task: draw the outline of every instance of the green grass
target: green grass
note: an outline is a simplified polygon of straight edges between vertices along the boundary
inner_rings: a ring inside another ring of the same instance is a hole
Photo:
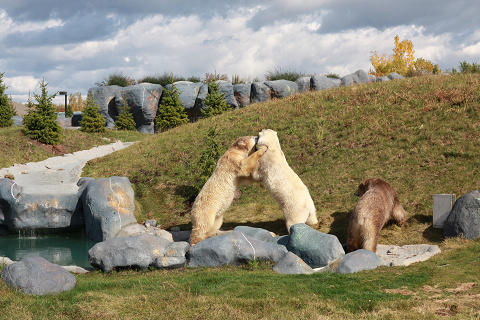
[[[366,177],[380,177],[391,183],[408,213],[407,223],[401,228],[389,223],[381,232],[379,243],[397,245],[427,243],[439,245],[443,251],[429,260],[406,267],[385,267],[348,275],[324,273],[309,275],[280,275],[273,272],[268,262],[237,267],[139,271],[97,272],[77,276],[77,285],[72,291],[55,296],[28,297],[0,284],[0,318],[19,319],[75,318],[134,319],[156,318],[205,319],[290,319],[294,318],[317,319],[435,319],[441,316],[455,316],[460,319],[480,318],[479,260],[480,240],[443,239],[442,229],[432,229],[432,198],[435,193],[454,193],[458,197],[478,188],[480,149],[479,140],[480,75],[456,75],[456,76],[420,77],[295,95],[285,99],[256,104],[206,120],[188,124],[160,134],[141,136],[142,140],[129,148],[89,162],[83,175],[97,178],[115,175],[128,176],[135,189],[137,221],[156,218],[164,229],[179,225],[183,230],[191,228],[186,201],[199,173],[196,164],[204,148],[203,139],[211,126],[218,127],[224,151],[238,136],[255,135],[265,127],[276,131],[289,164],[309,188],[317,209],[320,231],[336,235],[344,244],[349,215],[358,200],[353,194],[358,184]],[[266,190],[258,184],[242,188],[242,194],[225,215],[225,230],[240,224],[261,227],[280,234],[286,233],[281,211]]]

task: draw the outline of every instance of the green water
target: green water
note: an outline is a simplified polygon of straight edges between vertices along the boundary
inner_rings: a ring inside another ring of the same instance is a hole
[[[15,261],[18,261],[27,257],[40,256],[53,263],[64,266],[73,265],[84,267],[90,266],[88,259],[88,250],[97,243],[86,238],[82,232],[74,232],[76,233],[48,235],[28,235],[20,236],[16,235],[0,236],[0,257],[7,257]]]

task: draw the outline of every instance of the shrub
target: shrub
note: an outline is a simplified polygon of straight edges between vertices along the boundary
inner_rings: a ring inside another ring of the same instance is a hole
[[[80,130],[86,132],[92,133],[97,132],[105,132],[106,130],[105,125],[105,121],[104,117],[100,114],[98,105],[97,104],[92,96],[87,97],[86,105],[83,111],[82,118],[80,122]]]
[[[5,90],[8,88],[3,82],[3,73],[0,73],[0,127],[9,127],[13,125],[14,121],[12,118],[16,115],[16,113],[15,109],[11,103],[11,101],[9,97],[5,94]]]
[[[206,118],[216,115],[221,114],[229,109],[229,107],[225,100],[225,94],[220,92],[220,88],[218,83],[215,79],[209,82],[209,91],[204,101],[205,108],[201,110],[202,116]]]
[[[99,82],[96,83],[97,86],[106,86],[117,85],[123,87],[130,86],[128,85],[133,85],[137,82],[135,80],[129,77],[125,76],[124,76],[122,72],[118,72],[109,75],[108,78],[104,78],[103,81]]]
[[[24,129],[24,133],[29,137],[43,143],[54,145],[60,143],[60,134],[62,129],[56,120],[58,115],[55,112],[56,108],[51,101],[57,95],[55,94],[49,96],[47,90],[48,83],[43,80],[39,83],[43,94],[39,95],[34,93],[35,100],[37,101],[36,106],[30,98],[27,105],[29,108],[26,115],[23,117]]]
[[[474,63],[468,63],[465,61],[461,62],[460,63],[459,68],[461,73],[480,73],[480,64]]]
[[[115,126],[118,130],[131,131],[135,131],[136,129],[136,125],[132,112],[131,113],[130,108],[128,105],[126,97],[123,97],[123,105],[120,109],[120,112],[115,121]]]
[[[171,89],[166,89],[163,91],[161,104],[159,106],[155,120],[157,130],[161,131],[165,131],[167,130],[188,122],[188,117],[185,111],[185,106],[181,103],[178,90],[174,84],[173,86],[173,75],[171,79],[172,83]]]
[[[273,70],[268,70],[266,76],[265,74],[266,79],[270,81],[279,80],[283,80],[296,81],[298,78],[306,76],[306,72],[299,72],[294,69],[292,70],[282,70],[282,68],[276,68],[272,71]]]
[[[174,82],[181,81],[185,81],[185,78],[175,75],[172,74],[174,73],[169,73],[165,72],[161,75],[157,75],[153,76],[150,75],[145,77],[140,81],[138,82],[143,82],[162,85],[164,87],[169,84],[171,84]]]

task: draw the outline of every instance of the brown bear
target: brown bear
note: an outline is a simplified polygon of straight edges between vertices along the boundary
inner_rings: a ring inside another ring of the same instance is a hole
[[[252,136],[245,136],[237,139],[226,152],[218,161],[214,172],[202,188],[195,200],[190,213],[193,227],[190,237],[190,244],[194,245],[199,242],[210,237],[221,234],[225,232],[219,230],[223,222],[223,216],[225,212],[230,206],[238,190],[239,186],[253,183],[251,174],[258,164],[258,160],[266,151],[268,147],[261,147],[255,153],[256,137]]]
[[[252,178],[257,181],[261,181],[266,186],[270,193],[282,209],[288,233],[290,233],[290,227],[295,224],[301,223],[305,223],[313,227],[318,226],[318,221],[316,215],[316,208],[307,188],[300,178],[290,167],[281,149],[278,137],[276,132],[270,129],[264,129],[259,134],[259,138],[257,144],[257,148],[267,147],[269,149],[258,159],[258,165],[252,174]]]
[[[377,247],[379,232],[392,217],[398,225],[402,226],[406,218],[406,213],[398,199],[396,192],[386,181],[376,178],[370,178],[365,180],[359,185],[355,195],[361,197],[350,217],[348,228],[347,243],[347,248],[349,252],[359,249],[366,249],[375,252]]]

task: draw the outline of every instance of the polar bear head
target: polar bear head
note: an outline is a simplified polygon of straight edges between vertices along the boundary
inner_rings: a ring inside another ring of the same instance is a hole
[[[259,133],[259,137],[257,143],[257,149],[259,145],[260,146],[267,146],[269,150],[270,149],[274,147],[279,147],[280,145],[278,137],[276,132],[270,129],[264,129]]]

